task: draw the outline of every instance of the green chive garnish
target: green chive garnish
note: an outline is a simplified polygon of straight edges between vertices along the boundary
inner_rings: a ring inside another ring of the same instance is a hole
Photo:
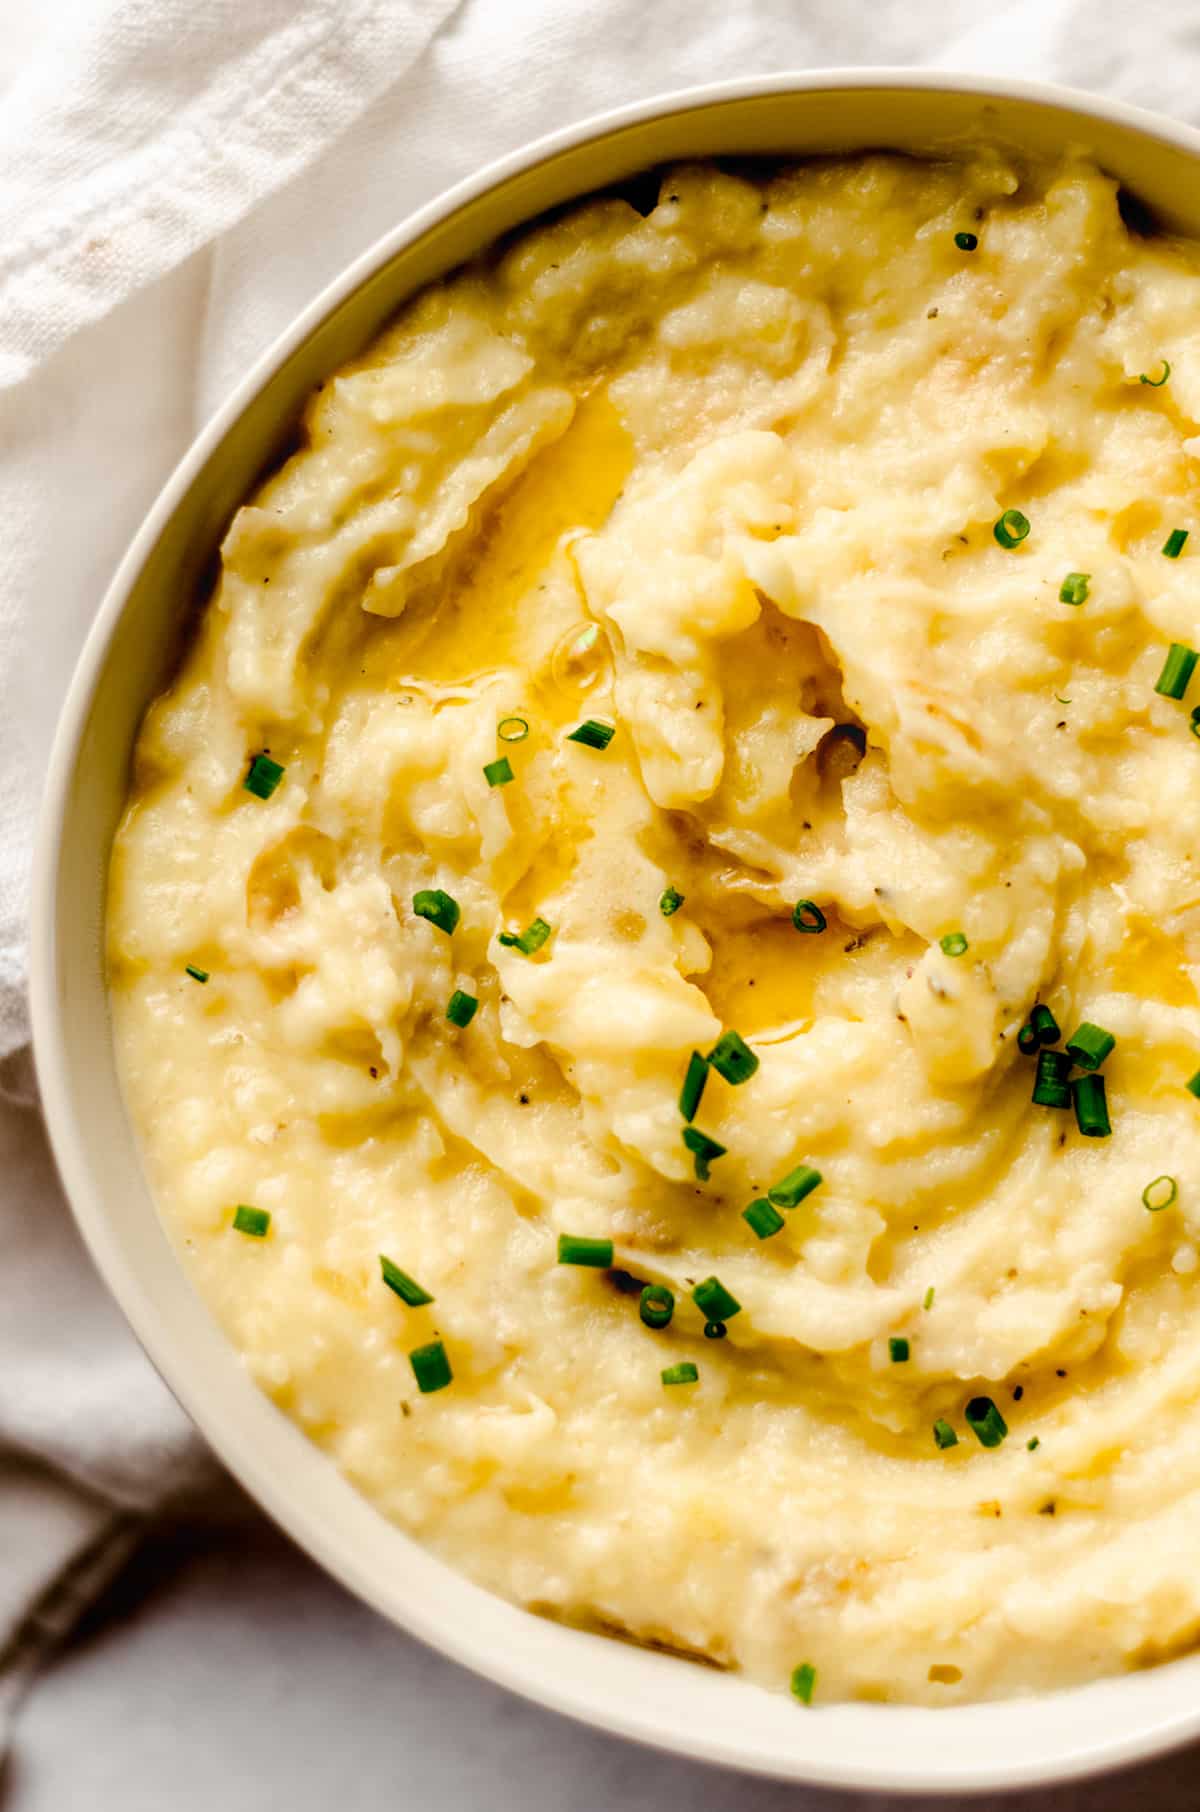
[[[930,1286],[926,1292],[923,1301],[923,1310],[928,1311],[932,1308],[935,1297],[935,1286]]]
[[[822,1173],[808,1165],[800,1165],[767,1190],[768,1200],[777,1207],[790,1209],[795,1207],[822,1182]]]
[[[1161,550],[1164,556],[1173,559],[1178,559],[1188,539],[1189,530],[1176,528],[1171,531]]]
[[[499,722],[497,732],[499,739],[509,743],[518,742],[525,739],[529,733],[529,723],[520,716],[509,716]]]
[[[1040,1437],[1034,1436],[1027,1441],[1027,1451],[1033,1452],[1037,1450],[1040,1445]]]
[[[811,1705],[817,1676],[815,1667],[809,1663],[804,1663],[794,1669],[791,1676],[790,1686],[792,1695],[805,1705]]]
[[[1186,692],[1199,656],[1195,651],[1185,644],[1171,643],[1164,665],[1154,689],[1158,694],[1174,699],[1182,699]]]
[[[704,1057],[697,1051],[692,1051],[679,1099],[680,1112],[686,1121],[691,1122],[694,1118],[707,1081],[709,1066]]]
[[[498,941],[504,947],[513,948],[526,955],[530,955],[542,948],[552,934],[552,927],[540,917],[536,917],[523,933],[515,934],[500,932]]]
[[[434,1298],[421,1287],[411,1276],[385,1256],[380,1254],[381,1275],[384,1282],[407,1306],[414,1307],[422,1306],[433,1302]]]
[[[698,1284],[692,1291],[693,1300],[709,1321],[727,1322],[740,1312],[741,1304],[724,1287],[714,1275]]]
[[[1017,1037],[1018,1049],[1024,1056],[1033,1054],[1039,1049],[1039,1039],[1031,1021],[1027,1021],[1020,1029]]]
[[[694,1127],[689,1125],[683,1129],[682,1138],[687,1149],[693,1154],[695,1174],[698,1179],[704,1181],[709,1180],[711,1162],[726,1154],[727,1148]]]
[[[668,918],[675,913],[684,902],[685,896],[677,891],[674,887],[669,887],[660,895],[659,908],[661,915]]]
[[[269,1230],[271,1219],[271,1212],[241,1203],[236,1207],[232,1222],[233,1229],[252,1238],[264,1238]]]
[[[265,754],[258,754],[251,759],[248,771],[243,782],[244,788],[262,800],[269,799],[280,783],[285,772],[284,767]]]
[[[1193,708],[1190,714],[1189,728],[1194,737],[1200,738],[1200,705]]]
[[[890,1359],[892,1363],[904,1363],[910,1359],[910,1341],[904,1337],[890,1337],[888,1343]]]
[[[967,231],[955,232],[954,239],[955,246],[962,251],[971,252],[977,249],[978,243],[977,235]]]
[[[1116,1042],[1115,1037],[1104,1029],[1089,1022],[1082,1022],[1075,1033],[1065,1044],[1065,1050],[1078,1066],[1090,1071],[1099,1068],[1114,1048]]]
[[[785,1224],[783,1217],[765,1197],[754,1201],[742,1211],[742,1217],[760,1240],[768,1238],[779,1232]]]
[[[1065,577],[1060,588],[1059,599],[1063,603],[1074,606],[1083,605],[1089,594],[1090,573],[1070,572]]]
[[[1200,1098],[1200,1070],[1189,1079],[1185,1086],[1195,1097]]]
[[[209,972],[190,964],[185,967],[185,973],[191,978],[197,982],[203,984],[207,983],[210,978]]]
[[[446,1018],[460,1028],[466,1027],[472,1020],[478,1008],[479,1003],[477,998],[461,990],[455,990],[451,996],[446,1009]]]
[[[613,1264],[613,1243],[611,1239],[559,1234],[557,1245],[557,1263],[562,1264],[608,1269]]]
[[[749,1048],[734,1029],[724,1032],[708,1055],[707,1061],[725,1080],[734,1085],[739,1085],[750,1079],[758,1069],[760,1060]]]
[[[938,1418],[933,1425],[933,1432],[936,1445],[940,1449],[948,1449],[958,1445],[958,1437],[955,1431],[948,1421],[943,1418]]]
[[[971,1399],[966,1405],[965,1419],[983,1447],[994,1448],[1000,1445],[1008,1433],[1008,1427],[996,1405],[989,1397],[982,1396]]]
[[[438,1339],[411,1351],[408,1356],[419,1390],[423,1394],[428,1394],[446,1387],[451,1383],[453,1375],[443,1343]]]
[[[827,918],[813,900],[804,899],[797,902],[793,909],[792,920],[794,928],[803,933],[816,934],[824,931],[827,927]]]
[[[515,778],[508,757],[502,756],[484,765],[483,772],[490,788],[506,785]]]
[[[1149,1212],[1158,1212],[1168,1208],[1174,1204],[1178,1196],[1178,1186],[1175,1177],[1164,1174],[1148,1184],[1142,1193],[1142,1202]]]
[[[1053,1012],[1044,1003],[1037,1003],[1030,1013],[1030,1022],[1040,1045],[1051,1045],[1057,1043],[1061,1036],[1061,1032]]]
[[[1099,1073],[1092,1073],[1076,1078],[1071,1085],[1078,1128],[1081,1134],[1090,1137],[1108,1137],[1111,1133],[1111,1125],[1108,1112],[1104,1079]]]
[[[993,530],[994,538],[1001,547],[1011,550],[1024,541],[1030,533],[1031,524],[1026,516],[1018,510],[1011,509],[1004,512],[994,525]]]
[[[666,1327],[673,1317],[675,1298],[670,1289],[660,1284],[646,1284],[641,1293],[639,1303],[640,1318],[645,1325],[656,1330]]]
[[[684,1361],[663,1370],[660,1375],[662,1384],[668,1386],[691,1384],[698,1382],[698,1370],[695,1364],[689,1361]]]
[[[432,890],[420,890],[413,897],[413,909],[416,915],[425,919],[448,935],[454,932],[460,921],[460,908],[456,900],[442,889]]]
[[[943,935],[939,940],[942,951],[948,957],[958,957],[965,953],[969,947],[968,940],[962,932],[958,931]]]
[[[1161,360],[1163,369],[1161,376],[1155,379],[1144,373],[1140,374],[1139,381],[1142,385],[1158,388],[1162,386],[1170,376],[1171,368],[1169,361],[1163,356]]]
[[[727,1328],[725,1322],[718,1320],[710,1320],[705,1323],[703,1331],[704,1338],[710,1340],[721,1340],[727,1336]]]
[[[1044,1049],[1038,1052],[1036,1075],[1032,1096],[1033,1103],[1056,1108],[1067,1108],[1071,1106],[1071,1095],[1069,1081],[1071,1062],[1065,1053]]]
[[[606,750],[615,733],[615,726],[588,719],[582,723],[568,735],[567,740],[598,750]]]

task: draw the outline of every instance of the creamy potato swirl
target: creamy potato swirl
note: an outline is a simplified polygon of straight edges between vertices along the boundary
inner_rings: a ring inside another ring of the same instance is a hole
[[[1200,382],[1200,266],[1195,248],[1125,226],[1113,182],[1082,159],[1043,169],[984,150],[939,164],[880,156],[755,173],[701,166],[670,171],[645,215],[621,197],[585,202],[427,292],[309,403],[302,445],[232,522],[217,586],[175,683],[147,715],[113,863],[108,933],[117,1049],[155,1192],[192,1275],[258,1381],[386,1514],[492,1589],[546,1614],[664,1644],[784,1689],[798,1663],[816,1668],[814,1703],[849,1697],[941,1703],[1055,1687],[1160,1658],[1194,1642],[1199,1615],[1200,1107],[1185,1085],[1200,1063],[1200,755],[1187,698],[1155,691],[1169,646],[1198,639],[1194,546],[1161,550],[1195,520]],[[1028,1018],[1042,1002],[1066,1037],[1087,1021],[1116,1038],[1098,1071],[1048,1058],[1068,1106],[1036,1104]],[[691,1123],[679,1106],[688,1065],[735,1031],[733,1081],[709,1064]],[[760,1204],[798,1166],[822,1179],[791,1208]],[[557,1263],[559,1235],[600,1242],[598,1264]],[[674,1296],[669,1326],[642,1320],[643,1286]],[[702,1286],[713,1276],[738,1307],[715,1316]],[[454,994],[479,1002],[465,1025],[447,1015]],[[1103,1086],[1112,1134],[1087,1121]],[[381,1255],[419,1287],[388,1287]]]

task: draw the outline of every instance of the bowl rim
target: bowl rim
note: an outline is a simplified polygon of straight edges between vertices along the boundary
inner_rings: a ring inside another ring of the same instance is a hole
[[[413,211],[366,248],[310,301],[260,355],[202,428],[166,480],[114,573],[83,644],[59,714],[43,785],[32,867],[29,999],[36,1070],[44,1120],[64,1192],[89,1254],[145,1352],[221,1462],[281,1529],[340,1584],[421,1641],[484,1678],[584,1724],[669,1753],[799,1785],[943,1795],[1048,1786],[1113,1770],[1166,1753],[1200,1734],[1200,1692],[1192,1710],[1174,1714],[1146,1712],[1126,1730],[1106,1721],[1102,1737],[1031,1763],[1014,1747],[977,1763],[946,1762],[933,1733],[923,1769],[855,1751],[836,1758],[761,1756],[698,1725],[686,1738],[662,1726],[653,1709],[525,1665],[519,1653],[498,1654],[475,1636],[415,1607],[382,1606],[375,1586],[244,1443],[222,1426],[222,1413],[172,1348],[171,1334],[133,1270],[90,1172],[71,1106],[56,943],[56,898],[76,762],[111,642],[142,569],[202,470],[254,399],[320,325],[371,277],[459,210],[542,163],[631,127],[723,103],[842,90],[952,94],[1059,109],[1148,138],[1200,161],[1200,131],[1164,115],[1075,88],[1002,76],[900,66],[832,67],[739,77],[667,91],[586,117],[503,154]],[[931,1716],[939,1728],[988,1706],[944,1708],[885,1705],[869,1709],[882,1720]],[[1120,1689],[1136,1675],[1116,1675],[1067,1693]],[[1026,1700],[991,1702],[991,1709],[1043,1703],[1059,1694],[1037,1694]],[[1186,1667],[1199,1656],[1163,1664]]]

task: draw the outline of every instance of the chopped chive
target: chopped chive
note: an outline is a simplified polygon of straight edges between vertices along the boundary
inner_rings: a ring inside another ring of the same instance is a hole
[[[1200,738],[1200,705],[1193,708],[1190,714],[1189,728],[1194,737]]]
[[[1185,1086],[1195,1097],[1200,1098],[1200,1071],[1199,1071],[1191,1077]]]
[[[687,1149],[693,1154],[695,1174],[700,1181],[709,1181],[711,1162],[726,1154],[727,1148],[694,1127],[689,1125],[683,1129],[682,1138]]]
[[[928,1311],[932,1308],[935,1297],[935,1287],[930,1285],[925,1294],[923,1301],[923,1310]]]
[[[1107,1106],[1104,1078],[1098,1072],[1077,1077],[1071,1085],[1078,1128],[1081,1134],[1088,1137],[1108,1137],[1112,1131]]]
[[[705,1323],[703,1331],[704,1338],[710,1340],[720,1340],[725,1338],[727,1334],[727,1327],[725,1322],[720,1320],[710,1320]]]
[[[1040,1045],[1051,1045],[1057,1043],[1062,1035],[1055,1016],[1049,1007],[1043,1003],[1036,1003],[1030,1014],[1030,1022]]]
[[[1189,534],[1188,530],[1176,528],[1171,531],[1161,550],[1163,555],[1171,559],[1178,559],[1187,541]]]
[[[673,916],[684,902],[685,896],[677,891],[674,887],[668,887],[661,895],[659,901],[659,909],[662,916],[667,917]]]
[[[740,1312],[741,1305],[714,1275],[703,1281],[692,1290],[692,1297],[697,1306],[709,1321],[727,1322]]]
[[[939,941],[941,949],[947,957],[956,958],[965,953],[969,947],[968,940],[960,930],[942,936]]]
[[[1186,692],[1199,656],[1196,651],[1184,644],[1172,643],[1170,647],[1161,672],[1154,689],[1158,694],[1174,699],[1182,699]]]
[[[777,1207],[790,1209],[795,1207],[822,1182],[822,1173],[808,1165],[800,1165],[767,1190],[768,1200]]]
[[[502,756],[484,765],[483,772],[490,788],[506,785],[514,779],[514,774],[510,763],[507,757]]]
[[[811,1705],[817,1676],[815,1667],[809,1663],[804,1663],[794,1669],[791,1676],[790,1689],[793,1696],[807,1706]]]
[[[615,733],[615,726],[588,719],[582,723],[567,736],[567,740],[601,751],[607,748]]]
[[[243,788],[263,800],[269,799],[280,783],[285,771],[284,767],[262,752],[251,759],[248,770],[243,782]]]
[[[1017,509],[1009,509],[1002,514],[993,527],[994,538],[1001,547],[1011,550],[1024,541],[1030,533],[1031,524],[1026,516]]]
[[[792,920],[794,928],[802,933],[815,934],[823,932],[827,927],[827,917],[812,900],[805,899],[797,902],[793,909]]]
[[[958,1444],[958,1437],[954,1429],[948,1421],[943,1418],[938,1418],[933,1425],[933,1432],[936,1445],[940,1449],[948,1449]]]
[[[269,1230],[271,1219],[271,1212],[245,1204],[239,1204],[235,1209],[232,1221],[232,1229],[253,1238],[264,1238]]]
[[[448,935],[452,935],[459,923],[461,914],[457,901],[443,890],[419,890],[413,897],[413,909],[416,915],[426,920]]]
[[[660,1373],[661,1381],[664,1386],[670,1386],[696,1383],[698,1379],[698,1370],[695,1364],[689,1361],[684,1361],[667,1368]]]
[[[542,948],[552,934],[552,927],[540,917],[536,917],[523,933],[515,934],[500,932],[498,941],[504,947],[513,948],[526,955],[532,955]]]
[[[596,1238],[559,1234],[557,1245],[557,1263],[563,1264],[607,1269],[613,1265],[613,1241],[609,1238]]]
[[[679,1099],[679,1109],[684,1119],[690,1123],[695,1117],[707,1080],[710,1065],[698,1051],[692,1051]]]
[[[1069,1108],[1072,1101],[1069,1082],[1071,1062],[1065,1053],[1042,1049],[1038,1054],[1032,1101],[1036,1104],[1057,1108]]]
[[[1037,1450],[1040,1445],[1040,1438],[1036,1436],[1032,1436],[1026,1443],[1027,1451],[1032,1452]]]
[[[1142,1193],[1142,1202],[1149,1212],[1159,1212],[1172,1206],[1178,1198],[1178,1186],[1175,1177],[1164,1174],[1148,1184]]]
[[[1139,381],[1142,385],[1156,388],[1162,386],[1170,376],[1171,368],[1169,361],[1163,356],[1161,362],[1163,368],[1161,376],[1156,379],[1151,377],[1144,373],[1140,374]]]
[[[478,1008],[479,1003],[477,998],[462,990],[455,990],[451,996],[446,1009],[446,1018],[459,1028],[465,1028],[472,1020]]]
[[[210,973],[193,965],[190,964],[185,967],[185,973],[191,978],[197,982],[205,985],[210,980]]]
[[[779,1232],[785,1224],[783,1216],[779,1214],[766,1197],[755,1200],[744,1209],[741,1216],[760,1240],[768,1238]]]
[[[497,732],[499,739],[509,743],[518,742],[525,739],[529,733],[529,725],[526,719],[519,716],[510,716],[501,720],[498,725]]]
[[[669,1324],[674,1314],[675,1298],[670,1289],[663,1285],[647,1284],[641,1292],[639,1303],[640,1318],[645,1325],[653,1329],[661,1329]]]
[[[727,1081],[733,1085],[740,1085],[750,1079],[758,1069],[760,1060],[750,1049],[735,1029],[724,1032],[707,1057],[707,1062]]]
[[[889,1356],[892,1363],[904,1363],[910,1359],[910,1341],[904,1337],[890,1337],[888,1342]]]
[[[1017,1038],[1018,1049],[1024,1055],[1034,1054],[1039,1048],[1039,1040],[1035,1029],[1031,1021],[1027,1021],[1019,1030]]]
[[[1060,588],[1059,600],[1067,605],[1079,606],[1085,602],[1089,594],[1090,574],[1079,572],[1070,572],[1065,577]]]
[[[439,1339],[410,1351],[409,1359],[419,1390],[422,1394],[428,1394],[446,1387],[451,1383],[453,1375],[443,1344]]]
[[[983,1447],[994,1448],[1000,1445],[1008,1433],[1008,1427],[993,1400],[985,1396],[971,1398],[965,1409],[965,1419]]]
[[[1096,1070],[1102,1065],[1115,1046],[1116,1038],[1104,1029],[1090,1022],[1082,1022],[1075,1033],[1065,1044],[1065,1050],[1078,1066],[1087,1070]]]
[[[407,1306],[414,1307],[422,1306],[433,1302],[435,1298],[427,1292],[407,1273],[384,1255],[380,1254],[381,1275],[384,1282]]]

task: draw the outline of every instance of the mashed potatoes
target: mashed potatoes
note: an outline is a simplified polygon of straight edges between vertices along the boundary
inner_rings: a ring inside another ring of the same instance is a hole
[[[815,1668],[814,1704],[849,1697],[943,1703],[1063,1685],[1172,1654],[1200,1628],[1200,1104],[1185,1086],[1200,1062],[1200,748],[1173,676],[1155,691],[1170,646],[1198,640],[1194,526],[1200,410],[1200,258],[1124,225],[1114,184],[1082,161],[1043,171],[984,154],[938,166],[882,156],[753,176],[701,166],[672,172],[645,216],[622,198],[587,202],[429,292],[308,407],[304,445],[233,520],[217,589],[175,685],[148,715],[113,864],[109,941],[119,1060],[157,1194],[194,1279],[261,1384],[386,1514],[494,1590],[546,1614],[662,1644],[785,1689],[797,1665]]]

